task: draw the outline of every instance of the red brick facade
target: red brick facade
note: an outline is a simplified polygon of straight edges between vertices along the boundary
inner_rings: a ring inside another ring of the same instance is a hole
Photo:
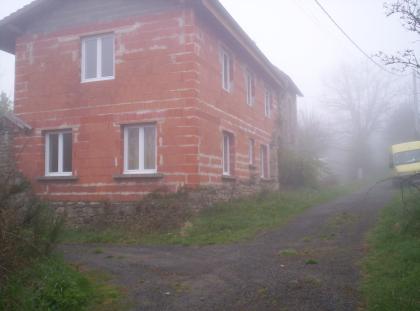
[[[295,100],[283,102],[286,89],[276,81],[217,25],[197,12],[195,8],[187,5],[145,14],[54,30],[50,32],[30,33],[18,37],[16,43],[16,74],[15,113],[33,128],[32,133],[15,138],[17,166],[32,183],[36,194],[51,201],[133,201],[158,188],[167,187],[174,191],[180,187],[231,183],[234,179],[245,181],[255,176],[261,176],[261,145],[272,146],[275,142],[274,135],[281,105],[295,104]],[[124,176],[124,127],[132,124],[156,124],[157,174]],[[113,33],[115,40],[115,79],[85,83],[81,83],[81,38],[91,35]],[[72,132],[72,178],[42,178],[45,174],[45,134],[63,129]],[[232,138],[230,142],[230,176],[223,177],[223,133],[228,133]],[[230,92],[222,88],[223,50],[231,57]],[[252,107],[246,103],[246,72],[251,72],[255,78],[254,89],[255,99]],[[272,90],[271,115],[266,117],[265,104],[266,90]],[[254,143],[253,165],[250,165],[249,146],[251,138]],[[276,168],[272,166],[270,176],[276,177]]]

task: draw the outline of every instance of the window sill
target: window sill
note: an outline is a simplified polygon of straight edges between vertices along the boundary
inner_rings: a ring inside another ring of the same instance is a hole
[[[160,179],[164,177],[164,175],[159,173],[154,173],[156,174],[127,174],[115,175],[112,177],[116,180],[135,179],[145,179],[147,180]]]
[[[38,181],[43,182],[73,182],[78,180],[79,178],[76,176],[45,176],[37,178]]]
[[[276,180],[273,178],[262,178],[261,176],[261,182],[270,183],[270,182],[274,182]]]
[[[81,82],[82,84],[98,82],[105,81],[110,81],[115,80],[115,79],[114,75],[113,77],[96,78],[90,79],[85,79],[81,80]]]
[[[222,180],[225,181],[232,182],[236,181],[237,178],[233,176],[229,175],[222,175]]]

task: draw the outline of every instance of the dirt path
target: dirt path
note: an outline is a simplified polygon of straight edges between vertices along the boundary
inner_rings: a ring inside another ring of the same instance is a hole
[[[365,233],[374,225],[378,212],[392,196],[389,186],[383,186],[378,188],[366,198],[364,191],[340,199],[334,202],[314,207],[276,231],[264,234],[251,241],[226,246],[184,247],[99,246],[104,252],[96,255],[94,251],[97,246],[69,245],[63,246],[65,257],[72,262],[96,269],[105,270],[113,276],[115,282],[127,288],[134,305],[133,310],[255,310],[298,311],[357,310],[360,303],[358,288],[359,272],[358,261],[363,257]]]

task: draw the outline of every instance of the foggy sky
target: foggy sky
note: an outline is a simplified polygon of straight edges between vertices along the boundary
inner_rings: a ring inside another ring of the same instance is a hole
[[[360,62],[364,57],[350,44],[312,0],[221,0],[221,2],[273,63],[292,77],[306,96],[299,101],[302,105],[316,110],[316,103],[323,89],[324,80],[344,62]],[[396,17],[386,18],[383,7],[383,0],[322,0],[320,1],[335,19],[358,44],[370,55],[380,50],[387,52],[394,52],[399,49],[411,48],[420,49],[420,42],[414,43],[417,38],[401,27],[400,22]],[[0,89],[13,97],[14,65],[14,56],[0,51]],[[0,9],[0,19],[32,1],[28,0],[3,0]]]

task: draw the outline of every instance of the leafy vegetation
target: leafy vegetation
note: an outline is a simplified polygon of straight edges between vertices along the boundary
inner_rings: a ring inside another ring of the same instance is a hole
[[[262,193],[251,198],[241,199],[219,204],[213,207],[205,209],[189,219],[182,228],[160,232],[144,233],[133,230],[125,230],[121,228],[113,228],[105,230],[67,230],[63,237],[64,242],[73,243],[93,243],[154,244],[197,245],[224,244],[251,238],[260,232],[275,228],[285,223],[293,217],[314,205],[322,203],[354,190],[352,187],[335,187],[321,190],[315,190],[311,189],[269,193]]]
[[[63,219],[56,216],[54,212],[34,199],[26,182],[12,170],[0,176],[0,311],[28,311],[107,310],[123,310],[119,299],[121,295],[114,287],[107,285],[105,281],[85,272],[81,273],[54,256],[53,251],[63,226]]]
[[[383,211],[380,222],[372,233],[369,240],[371,248],[368,256],[364,263],[365,276],[363,286],[363,290],[367,304],[367,311],[393,311],[398,310],[411,311],[420,310],[420,194],[411,194],[404,205],[399,197]]]
[[[106,283],[107,279],[92,273],[82,274],[66,264],[62,260],[55,258],[39,260],[28,267],[13,275],[11,277],[4,287],[0,288],[0,310],[17,311],[39,311],[49,310],[72,311],[76,310],[80,311],[89,310],[122,310],[121,293],[116,289]]]

